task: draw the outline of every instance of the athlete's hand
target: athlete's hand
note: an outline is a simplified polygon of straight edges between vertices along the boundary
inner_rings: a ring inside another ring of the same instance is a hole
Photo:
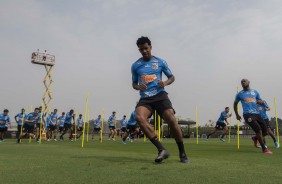
[[[257,104],[263,105],[265,103],[261,100],[257,100]]]
[[[143,83],[138,86],[138,87],[140,91],[143,91],[147,89],[147,88],[146,84]]]
[[[240,119],[242,119],[240,115],[236,115],[236,119],[240,121],[242,120]]]
[[[158,80],[158,85],[163,88],[166,86],[164,82],[162,80]]]

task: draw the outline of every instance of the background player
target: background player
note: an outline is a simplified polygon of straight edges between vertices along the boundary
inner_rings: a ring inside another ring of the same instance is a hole
[[[65,119],[66,119],[65,112],[62,112],[62,117],[61,115],[58,119],[59,129],[59,133],[60,131],[61,135],[64,129],[64,127]]]
[[[92,141],[94,141],[94,134],[96,133],[100,133],[101,129],[101,123],[102,123],[101,119],[101,115],[98,115],[98,117],[95,121],[94,119],[94,128],[92,134]]]
[[[10,118],[8,114],[9,112],[8,108],[7,110],[6,108],[1,115],[0,113],[0,142],[3,142],[4,140],[4,136],[7,131],[8,127],[8,124],[12,123],[10,122]]]
[[[77,119],[77,133],[80,132],[79,136],[77,138],[79,139],[81,137],[83,129],[83,120],[82,115],[81,113]]]
[[[133,136],[137,134],[138,132],[139,134],[139,127],[136,120],[135,121],[135,116],[136,112],[134,110],[131,114],[129,121],[128,119],[127,128],[126,126],[127,130],[126,133],[123,138],[122,143],[125,144],[126,144],[126,140],[128,136],[130,137],[130,141],[132,142]]]
[[[109,140],[111,139],[114,140],[115,140],[115,136],[117,133],[115,125],[116,121],[116,112],[112,112],[112,114],[109,118],[108,120],[109,128],[110,132],[108,141]]]
[[[17,137],[19,140],[19,136],[21,135],[21,130],[23,130],[24,119],[26,118],[25,110],[23,107],[21,110],[21,113],[19,113],[14,117],[17,124],[18,124],[17,129]]]
[[[70,130],[69,139],[71,141],[73,141],[73,122],[75,121],[74,116],[74,111],[72,108],[66,115],[65,121],[64,124],[64,130],[61,135],[60,138],[61,142],[63,139],[64,134],[66,134],[68,130]]]
[[[121,125],[120,136],[122,139],[125,133],[126,133],[127,129],[126,130],[127,124],[126,115],[124,115],[122,120],[120,121]]]
[[[228,127],[226,126],[229,124],[228,122],[228,118],[231,117],[231,114],[229,114],[229,110],[230,110],[228,106],[227,108],[226,106],[225,111],[221,112],[219,119],[217,121],[215,128],[215,130],[209,134],[208,133],[207,140],[208,140],[210,136],[219,130],[223,130],[224,132],[220,138],[220,140],[224,142],[225,140],[224,141],[224,137],[228,132]],[[227,124],[227,125],[224,122],[224,120]]]

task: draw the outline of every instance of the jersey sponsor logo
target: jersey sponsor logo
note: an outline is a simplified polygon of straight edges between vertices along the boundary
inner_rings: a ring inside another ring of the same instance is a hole
[[[147,64],[146,63],[145,68],[149,68],[151,66]]]
[[[151,90],[153,91],[145,92],[146,95],[150,97],[151,96],[152,96],[156,95],[158,91],[156,90]]]
[[[259,109],[261,112],[262,108],[263,107],[258,107],[258,111]]]
[[[244,101],[245,103],[249,103],[256,102],[256,99],[254,98],[245,98]]]
[[[141,64],[141,61],[138,61],[137,64]]]
[[[253,89],[251,92],[251,95],[255,95],[255,93]]]
[[[143,83],[148,83],[153,81],[157,79],[157,77],[154,73],[153,75],[142,75],[141,79]]]
[[[157,63],[153,63],[152,66],[153,69],[157,70],[158,68],[158,64]]]
[[[156,63],[158,63],[158,60],[156,59],[153,61]]]

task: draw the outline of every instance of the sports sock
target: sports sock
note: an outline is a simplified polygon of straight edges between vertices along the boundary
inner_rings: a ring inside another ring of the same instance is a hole
[[[183,142],[177,142],[177,144],[179,151],[180,154],[185,153],[184,146]]]
[[[158,150],[159,151],[165,150],[165,149],[159,141],[156,136],[151,139],[150,140],[155,146]]]
[[[222,134],[221,138],[222,140],[225,136],[225,134]]]

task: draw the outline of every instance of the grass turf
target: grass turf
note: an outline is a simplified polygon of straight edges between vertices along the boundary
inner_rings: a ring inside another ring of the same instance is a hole
[[[172,139],[166,139],[162,142],[172,156],[161,164],[155,164],[154,159],[157,153],[154,147],[150,142],[137,141],[123,145],[119,139],[114,142],[106,140],[101,144],[97,141],[86,143],[82,150],[80,141],[74,142],[65,141],[63,142],[43,142],[40,145],[34,142],[30,143],[24,139],[22,144],[15,144],[16,141],[11,138],[0,144],[0,183],[6,184],[19,183],[55,183],[69,183],[67,184],[76,183],[112,183],[116,184],[123,183],[145,183],[147,184],[160,183],[164,184],[183,183],[252,183],[256,184],[263,183],[282,183],[282,177],[281,167],[282,163],[282,149],[275,149],[271,140],[267,140],[269,147],[273,152],[273,155],[262,154],[260,149],[254,148],[250,139],[241,139],[241,146],[239,152],[237,149],[236,140],[232,139],[230,144],[216,139],[211,139],[207,142],[201,139],[198,146],[193,139],[185,139],[186,152],[193,163],[183,164],[179,162],[177,146]]]

